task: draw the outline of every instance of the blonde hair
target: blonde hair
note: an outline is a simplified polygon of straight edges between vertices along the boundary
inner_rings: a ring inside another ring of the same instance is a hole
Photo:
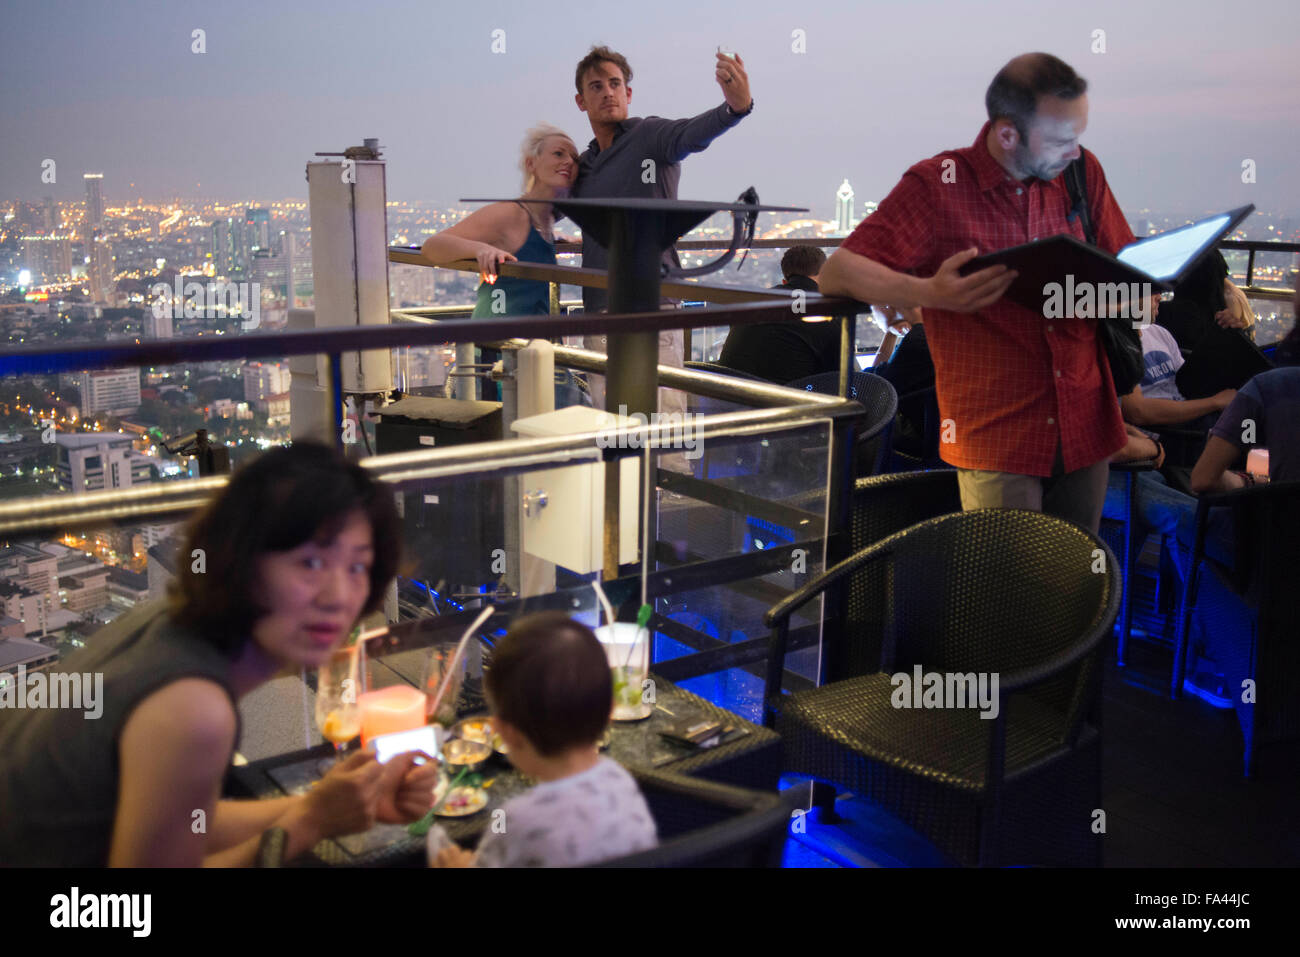
[[[575,157],[579,154],[571,138],[561,129],[551,124],[543,122],[536,125],[528,130],[522,143],[519,165],[522,175],[523,192],[527,193],[533,186],[536,177],[527,169],[527,161],[531,158],[535,159],[541,156],[545,139],[554,136],[563,137],[573,148]]]

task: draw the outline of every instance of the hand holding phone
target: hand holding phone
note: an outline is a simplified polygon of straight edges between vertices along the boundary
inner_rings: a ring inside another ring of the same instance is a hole
[[[416,764],[422,764],[429,760],[437,762],[442,742],[439,735],[442,729],[435,725],[426,725],[416,729],[375,736],[370,743],[379,762],[386,763],[397,755],[409,752],[419,752],[425,755],[425,759],[417,759]]]

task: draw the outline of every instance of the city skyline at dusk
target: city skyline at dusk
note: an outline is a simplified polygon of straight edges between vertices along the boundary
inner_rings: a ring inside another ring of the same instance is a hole
[[[633,67],[631,115],[690,116],[721,101],[711,66],[718,45],[744,56],[757,107],[738,129],[684,165],[683,198],[729,198],[752,183],[765,201],[813,207],[813,216],[830,219],[833,185],[848,177],[861,199],[882,199],[908,165],[941,150],[970,144],[984,119],[983,92],[994,72],[1015,53],[1041,48],[1068,60],[1089,82],[1090,117],[1083,143],[1100,157],[1115,195],[1131,219],[1142,209],[1189,213],[1244,204],[1284,216],[1300,211],[1300,185],[1284,173],[1294,137],[1288,125],[1300,112],[1300,69],[1287,48],[1300,14],[1281,2],[1252,5],[1248,14],[1220,23],[1209,3],[1090,6],[1086,11],[1062,11],[1009,2],[993,10],[950,3],[860,6],[827,1],[794,11],[781,4],[756,4],[737,22],[723,9],[671,2],[593,14],[580,4],[514,11],[380,2],[362,15],[346,4],[222,5],[140,2],[118,9],[20,2],[9,14],[2,59],[0,198],[81,200],[83,172],[103,172],[107,206],[172,199],[306,198],[303,169],[315,152],[339,151],[374,135],[385,149],[389,199],[449,206],[465,195],[509,195],[518,189],[517,152],[524,130],[543,119],[563,127],[582,148],[590,138],[589,124],[573,102],[572,67],[593,43],[606,43],[626,54]],[[37,35],[49,43],[17,42]]]

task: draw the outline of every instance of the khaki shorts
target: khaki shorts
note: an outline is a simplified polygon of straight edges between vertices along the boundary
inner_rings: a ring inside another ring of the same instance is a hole
[[[986,470],[958,469],[959,490],[964,511],[982,508],[1016,508],[1042,512],[1070,521],[1094,534],[1098,533],[1109,475],[1109,462],[1105,459],[1084,468],[1067,473],[1062,472],[1061,452],[1058,446],[1053,476],[1049,478]]]

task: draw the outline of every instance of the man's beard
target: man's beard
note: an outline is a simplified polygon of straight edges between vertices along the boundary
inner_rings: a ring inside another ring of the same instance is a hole
[[[1051,181],[1064,172],[1065,166],[1055,168],[1042,164],[1036,163],[1031,156],[1029,150],[1023,143],[1017,144],[1015,158],[1016,167],[1025,175],[1035,177],[1045,182]]]

